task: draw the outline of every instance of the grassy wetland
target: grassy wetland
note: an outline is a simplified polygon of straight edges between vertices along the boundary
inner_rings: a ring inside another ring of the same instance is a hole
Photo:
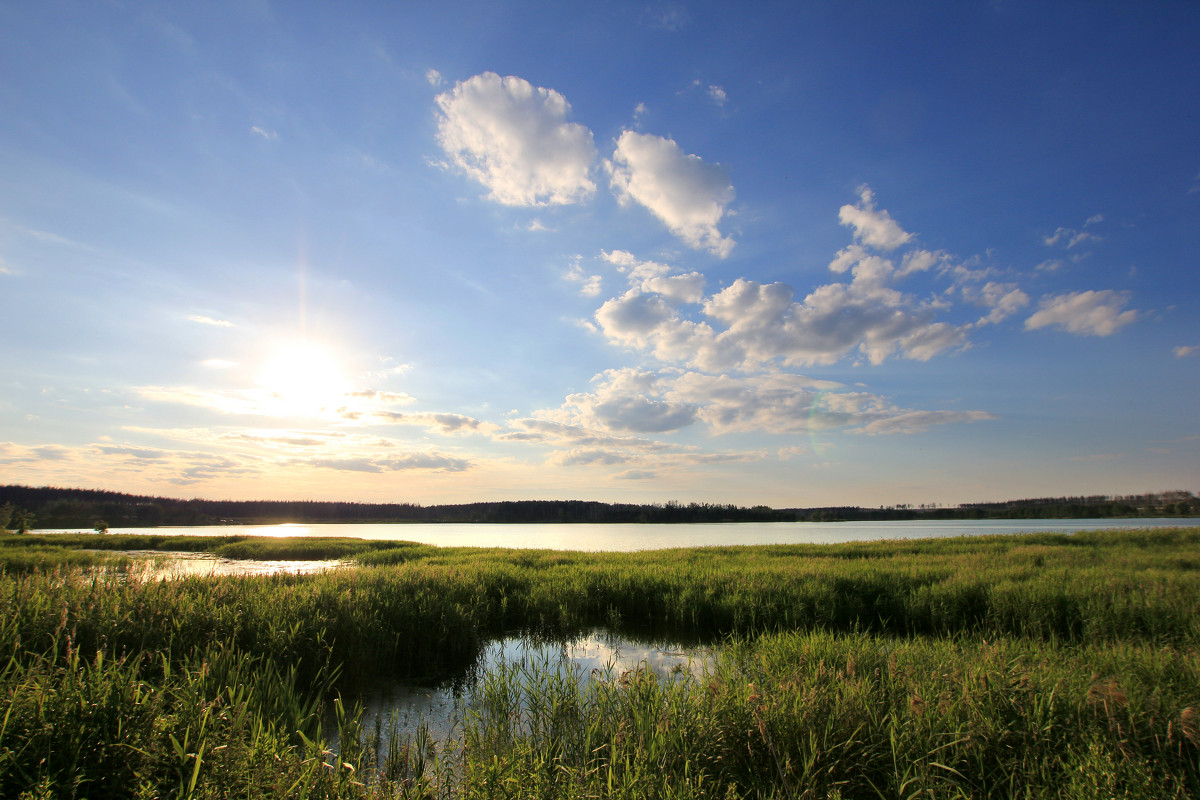
[[[1200,527],[823,545],[793,545],[615,553],[449,548],[358,540],[173,541],[133,545],[108,536],[0,536],[0,721],[0,796],[16,798],[404,797],[1149,798],[1200,796]],[[534,662],[482,671],[463,693],[461,721],[450,736],[435,739],[425,728],[391,734],[363,722],[349,698],[381,677],[429,679],[469,669],[490,640],[516,632],[565,637],[597,627],[632,637],[670,637],[709,644],[712,664],[702,675],[667,680],[644,668],[585,675]],[[348,558],[352,564],[319,574],[153,580],[105,577],[101,549],[152,549],[210,550],[245,558]]]

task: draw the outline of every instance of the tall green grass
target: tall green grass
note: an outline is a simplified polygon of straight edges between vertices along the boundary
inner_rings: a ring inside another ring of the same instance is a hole
[[[733,643],[720,651],[714,672],[699,681],[666,681],[643,669],[590,677],[544,665],[511,665],[486,675],[467,700],[461,759],[421,770],[465,797],[803,797],[1144,798],[1193,797],[1200,788],[1196,700],[1200,674],[1195,656],[1144,646],[1073,648],[1021,640],[986,642],[793,632]]]
[[[401,543],[343,537],[278,537],[238,535],[222,536],[161,535],[145,534],[79,534],[18,534],[0,535],[0,563],[25,548],[58,549],[66,551],[113,551],[204,552],[230,559],[281,560],[325,560],[340,559],[384,549],[394,550]],[[416,548],[426,547],[421,545],[410,545]]]
[[[1200,697],[1200,528],[1077,535],[1038,535],[840,545],[725,548],[614,554],[433,547],[374,542],[355,568],[305,576],[110,581],[94,571],[67,565],[0,570],[0,654],[12,653],[0,676],[0,797],[330,796],[903,797],[1196,796]],[[569,631],[601,625],[625,633],[659,633],[717,644],[717,667],[707,680],[662,682],[643,670],[582,682],[551,668],[483,674],[458,740],[397,742],[379,762],[359,743],[357,714],[339,706],[340,754],[328,753],[318,724],[331,691],[386,676],[439,676],[470,666],[489,638],[515,631]],[[4,553],[29,548],[0,540]]]

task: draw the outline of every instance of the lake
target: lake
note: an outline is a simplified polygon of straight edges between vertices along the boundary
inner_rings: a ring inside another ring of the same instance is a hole
[[[913,520],[873,522],[719,523],[674,524],[492,524],[476,523],[239,525],[110,529],[110,533],[215,536],[337,537],[411,541],[443,547],[492,547],[614,552],[715,546],[853,542],[858,541],[938,538],[1050,531],[1068,533],[1083,530],[1114,529],[1200,525],[1198,518],[975,520],[971,521]],[[77,532],[60,530],[40,530],[36,533]]]

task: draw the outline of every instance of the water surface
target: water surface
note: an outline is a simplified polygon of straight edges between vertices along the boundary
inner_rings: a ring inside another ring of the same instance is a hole
[[[489,642],[469,669],[436,682],[423,684],[410,681],[379,679],[357,695],[345,698],[348,703],[361,703],[363,707],[362,723],[366,731],[379,730],[385,738],[390,731],[400,735],[412,734],[421,725],[438,741],[447,741],[465,709],[469,709],[481,676],[509,670],[521,671],[536,668],[542,674],[550,673],[573,678],[584,691],[590,682],[616,680],[629,671],[648,670],[664,680],[684,680],[702,677],[713,664],[712,652],[708,648],[668,641],[635,640],[616,635],[602,628],[596,628],[576,636],[559,638],[511,636]]]
[[[936,538],[1050,531],[1068,533],[1085,530],[1188,526],[1200,524],[1200,519],[1178,518],[1117,519],[980,520],[970,521],[916,520],[868,522],[781,522],[602,524],[575,523],[559,524],[420,523],[376,524],[318,524],[240,525],[111,529],[111,533],[210,536],[343,537],[379,540],[403,540],[445,547],[491,547],[619,552],[712,546],[817,543]],[[74,532],[59,530],[41,530],[37,533]]]

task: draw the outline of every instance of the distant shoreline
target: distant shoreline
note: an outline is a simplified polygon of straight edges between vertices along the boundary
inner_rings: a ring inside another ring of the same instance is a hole
[[[1194,518],[1200,515],[1200,499],[1191,491],[1177,490],[1135,495],[1039,498],[945,506],[935,505],[902,505],[874,508],[851,506],[776,509],[761,505],[750,507],[704,503],[626,504],[571,500],[524,500],[424,506],[413,503],[365,503],[322,501],[238,501],[168,498],[89,489],[0,485],[0,507],[8,505],[32,517],[32,528],[138,527],[341,523],[346,524],[478,523],[483,524],[797,522],[1018,519],[1089,519],[1164,517]]]

